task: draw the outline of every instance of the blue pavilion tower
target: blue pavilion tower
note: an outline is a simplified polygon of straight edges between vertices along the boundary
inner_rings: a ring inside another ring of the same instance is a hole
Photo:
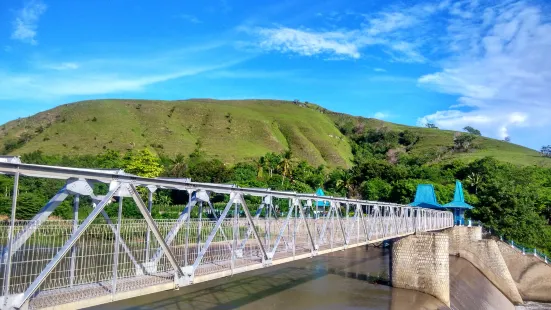
[[[445,208],[448,208],[453,210],[455,221],[455,223],[460,225],[465,223],[464,215],[465,211],[474,207],[465,202],[464,195],[461,182],[457,179],[456,181],[455,191],[453,201],[444,205]]]
[[[414,201],[408,205],[410,206],[442,210],[443,206],[438,203],[435,195],[434,188],[432,184],[419,184],[416,191]]]

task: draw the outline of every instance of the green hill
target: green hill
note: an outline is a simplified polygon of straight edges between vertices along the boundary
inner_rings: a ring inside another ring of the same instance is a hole
[[[295,156],[315,165],[323,164],[332,167],[348,167],[352,158],[351,147],[347,138],[337,129],[347,121],[356,125],[360,123],[369,128],[387,127],[392,130],[402,131],[408,129],[417,133],[420,139],[409,152],[413,154],[432,152],[441,147],[453,145],[453,131],[412,127],[331,112],[313,104],[298,104],[286,101],[266,100],[222,100],[192,99],[179,101],[123,100],[104,100],[84,101],[60,106],[33,116],[12,121],[0,127],[0,149],[4,148],[3,154],[21,154],[41,149],[45,154],[69,155],[102,153],[105,149],[125,150],[149,147],[160,153],[171,155],[192,153],[198,142],[206,154],[229,164],[258,158],[268,152],[281,152],[290,148]],[[472,152],[452,155],[468,160],[493,155],[499,160],[524,165],[540,165],[551,166],[551,160],[541,157],[536,151],[510,143],[482,137],[477,139],[478,148]]]
[[[281,152],[290,148],[296,157],[305,159],[313,165],[325,164],[332,167],[350,165],[351,147],[329,117],[313,109],[288,102],[269,100],[255,100],[223,101],[201,99],[180,101],[114,100],[85,101],[60,106],[33,116],[16,120],[3,125],[0,130],[0,145],[7,146],[5,150],[10,154],[20,154],[37,150],[50,154],[97,154],[106,149],[125,150],[149,147],[169,155],[192,153],[199,141],[202,148],[208,155],[229,163],[258,158],[268,152]]]

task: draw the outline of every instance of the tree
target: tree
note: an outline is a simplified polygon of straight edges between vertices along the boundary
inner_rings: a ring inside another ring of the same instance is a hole
[[[291,164],[292,158],[292,154],[291,150],[287,150],[282,154],[280,164],[279,162],[279,166],[281,173],[283,177],[282,182],[282,186],[286,177],[290,179],[291,177],[292,171],[292,162]]]
[[[467,185],[474,189],[476,194],[478,193],[478,189],[483,182],[483,178],[482,177],[479,173],[471,172],[472,173],[467,176],[466,181]]]
[[[458,151],[468,151],[471,147],[473,142],[476,138],[476,136],[472,134],[467,133],[465,134],[458,134],[454,136],[454,149]]]
[[[425,126],[426,128],[437,129],[439,128],[433,123],[426,123]]]
[[[546,145],[548,146],[542,146],[540,153],[543,155],[541,156],[547,157],[551,157],[551,145]]]
[[[368,181],[364,181],[360,186],[360,191],[363,198],[367,200],[380,201],[389,201],[390,195],[392,189],[392,185],[383,180],[379,178],[375,178]]]
[[[504,139],[505,142],[511,142],[511,140],[510,136],[506,136]]]
[[[355,193],[355,189],[354,178],[353,174],[348,170],[342,170],[340,177],[336,182],[335,187],[336,185],[336,190],[341,193],[345,193],[345,196],[349,198],[353,197]]]
[[[470,126],[467,126],[462,129],[469,133],[474,135],[481,136],[481,132],[478,130]]]
[[[280,155],[273,153],[267,153],[264,157],[264,161],[265,165],[268,170],[270,179],[273,175],[273,172],[277,169],[279,164],[281,160]]]
[[[263,156],[258,159],[260,160],[255,161],[255,162],[257,169],[257,178],[262,179],[264,174],[264,168],[266,165],[266,160],[264,156]]]
[[[168,170],[168,175],[172,177],[183,177],[186,175],[187,171],[187,165],[185,156],[182,154],[178,154],[175,158],[172,164],[172,167]]]
[[[406,130],[400,133],[399,143],[404,146],[408,147],[412,146],[419,141],[419,135],[416,133],[410,130]]]
[[[150,150],[146,148],[136,153],[134,152],[129,152],[125,157],[125,172],[138,175],[139,176],[151,178],[158,177],[163,170],[162,166],[158,157],[153,154]]]
[[[97,159],[100,167],[102,168],[109,169],[117,169],[123,168],[124,164],[123,158],[122,158],[120,153],[118,151],[112,150],[108,150],[103,153],[99,155]]]

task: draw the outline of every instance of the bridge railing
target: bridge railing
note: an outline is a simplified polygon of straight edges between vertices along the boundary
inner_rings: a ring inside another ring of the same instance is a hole
[[[245,271],[252,266],[268,266],[275,263],[403,236],[420,231],[438,230],[453,226],[453,213],[387,203],[253,188],[242,188],[232,185],[199,183],[178,179],[149,179],[125,174],[120,171],[107,171],[6,163],[0,163],[0,173],[15,176],[11,221],[0,222],[0,237],[2,253],[0,263],[0,285],[2,293],[1,309],[18,308],[28,303],[32,309],[109,295],[114,299],[116,294],[158,284],[189,285],[202,279],[219,277]],[[18,182],[20,177],[36,177],[66,180],[65,186],[29,221],[15,220]],[[187,191],[190,198],[176,220],[154,220],[151,216],[152,194],[158,188]],[[68,196],[73,199],[74,220],[52,220],[48,217]],[[122,219],[122,201],[129,198],[142,214],[143,219]],[[78,220],[79,207],[85,204],[79,200],[84,196],[90,197],[93,204],[90,212],[84,220]],[[209,199],[214,194],[223,198],[225,208],[217,213]],[[116,196],[118,201],[118,217],[110,218],[104,207],[114,202]],[[108,193],[99,193],[94,190],[95,183],[109,184]],[[277,217],[275,203],[286,206],[286,215]],[[324,201],[323,216],[319,216],[318,201]],[[190,219],[192,209],[198,210],[199,219]],[[207,213],[214,214],[214,219],[207,219]]]

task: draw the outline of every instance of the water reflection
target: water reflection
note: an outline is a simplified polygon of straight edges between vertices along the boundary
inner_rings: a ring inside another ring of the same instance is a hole
[[[386,249],[360,247],[276,266],[190,286],[176,291],[169,291],[95,307],[98,309],[195,309],[199,310],[208,309],[353,309],[443,309],[447,308],[433,297],[425,294],[409,290],[395,289],[389,287],[389,253]]]

